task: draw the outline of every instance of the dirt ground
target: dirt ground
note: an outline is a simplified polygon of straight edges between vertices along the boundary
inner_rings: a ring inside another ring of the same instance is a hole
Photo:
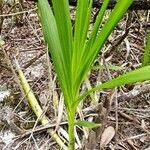
[[[52,63],[49,59],[46,46],[44,45],[43,38],[37,12],[37,8],[35,2],[24,2],[23,5],[17,4],[15,9],[14,4],[8,2],[4,3],[2,15],[0,13],[1,21],[3,17],[0,36],[5,42],[4,46],[0,50],[0,97],[6,93],[8,94],[2,98],[0,98],[0,150],[52,150],[59,149],[58,145],[52,139],[46,131],[46,129],[41,126],[29,105],[25,96],[19,86],[19,79],[16,72],[16,60],[17,60],[25,75],[41,106],[48,117],[49,117],[52,128],[55,128],[58,112],[58,105],[61,98],[62,100],[62,94],[60,90],[56,75],[53,68]],[[87,150],[100,149],[98,145],[103,144],[105,150],[133,150],[150,150],[150,82],[146,80],[146,82],[123,86],[119,88],[101,91],[99,91],[91,95],[82,103],[76,116],[78,118],[84,118],[87,120],[91,120],[102,124],[101,128],[91,130],[76,128],[77,133],[76,140],[79,149],[81,148]],[[82,86],[82,90],[84,90],[128,71],[133,70],[141,66],[147,31],[150,30],[150,11],[128,11],[109,38],[96,61],[90,74],[89,77]],[[67,128],[65,108],[61,121],[60,128],[57,132],[59,136],[65,139]],[[71,11],[72,19],[74,18],[74,8],[70,7]],[[93,9],[93,16],[97,10]],[[109,140],[106,143],[106,141],[102,143],[103,140]],[[108,10],[107,15],[111,12]]]

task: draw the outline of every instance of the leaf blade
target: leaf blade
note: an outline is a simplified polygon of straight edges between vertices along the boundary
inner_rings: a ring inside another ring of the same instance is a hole
[[[92,92],[94,92],[98,90],[112,88],[121,86],[127,84],[131,84],[137,82],[141,82],[146,80],[150,80],[150,66],[146,66],[135,70],[122,75],[111,80],[107,81],[106,82],[101,84],[94,87],[90,90],[85,92],[81,95],[80,95],[76,101],[73,105],[77,105],[82,100]]]
[[[82,63],[82,68],[80,69],[78,73],[77,82],[79,82],[79,83],[84,80],[85,76],[89,71],[96,57],[106,41],[108,37],[113,30],[115,26],[116,26],[119,21],[123,16],[131,4],[132,4],[133,0],[119,0],[115,7],[110,15],[109,19],[107,21],[101,30],[101,31],[96,38],[94,42],[92,47],[86,47],[85,52],[82,58],[81,65]]]
[[[38,8],[40,16],[40,20],[42,25],[43,34],[45,39],[46,44],[48,45],[49,51],[51,54],[55,69],[56,72],[58,77],[61,88],[63,92],[64,96],[66,100],[65,102],[66,106],[70,107],[70,103],[68,101],[68,99],[72,99],[70,98],[70,94],[68,92],[71,88],[70,89],[70,84],[68,84],[68,75],[66,65],[60,39],[59,34],[57,27],[57,24],[54,15],[50,6],[47,0],[39,0],[38,3]]]
[[[76,125],[88,128],[92,129],[93,128],[97,128],[101,126],[102,125],[97,123],[86,121],[79,121],[75,122],[75,124]]]

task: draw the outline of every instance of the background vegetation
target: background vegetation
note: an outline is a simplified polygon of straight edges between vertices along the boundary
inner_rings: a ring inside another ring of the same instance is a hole
[[[46,49],[43,43],[43,38],[38,20],[34,3],[30,2],[24,2],[22,6],[18,3],[15,10],[11,8],[15,4],[4,3],[3,12],[3,16],[4,20],[1,33],[1,36],[5,43],[0,53],[1,57],[1,77],[2,92],[10,90],[11,95],[1,102],[1,133],[2,142],[1,147],[17,147],[21,149],[22,147],[31,149],[31,147],[37,148],[52,147],[53,142],[47,138],[48,134],[45,132],[47,128],[42,127],[39,129],[39,125],[25,98],[20,92],[18,86],[14,81],[18,82],[17,74],[13,71],[16,66],[16,59],[18,62],[22,69],[40,104],[46,114],[50,119],[51,129],[60,126],[57,130],[60,137],[66,139],[67,124],[65,123],[66,119],[65,109],[63,110],[62,94],[59,88],[59,82],[58,82],[52,66],[49,62],[47,54],[45,53]],[[95,141],[100,141],[100,137],[108,139],[110,131],[116,134],[109,144],[103,143],[101,140],[101,146],[110,147],[108,148],[124,146],[129,149],[138,147],[147,149],[149,141],[149,108],[149,82],[138,83],[133,85],[123,86],[114,90],[105,90],[99,91],[88,96],[86,100],[80,105],[76,118],[81,119],[92,120],[98,123],[102,123],[102,127],[94,130],[87,130],[87,128],[77,128],[76,141],[76,146],[81,147],[85,144],[87,149],[96,145]],[[96,59],[95,64],[82,87],[82,91],[89,89],[93,86],[131,70],[138,68],[143,60],[144,45],[144,41],[146,38],[146,28],[149,23],[149,11],[133,11],[127,13],[109,38],[104,48],[102,49],[101,56]],[[4,138],[5,134],[9,135],[20,135],[6,144]],[[70,7],[71,11],[72,22],[74,22],[74,7]],[[111,11],[107,11],[106,20],[110,12]],[[93,15],[98,11],[94,8]],[[58,149],[54,142],[54,148]],[[40,137],[41,142],[37,141]],[[30,142],[32,144],[27,147],[27,146]],[[38,129],[42,132],[36,132]],[[94,106],[95,102],[98,105]],[[20,15],[20,11],[23,16]],[[18,20],[16,22],[16,16]],[[46,138],[47,142],[45,143]]]

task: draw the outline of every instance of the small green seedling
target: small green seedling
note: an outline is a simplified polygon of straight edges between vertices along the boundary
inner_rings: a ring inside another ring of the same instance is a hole
[[[112,32],[114,28],[126,12],[129,7],[132,4],[133,0],[118,0],[116,5],[112,11],[106,23],[102,27],[102,22],[109,0],[104,0],[101,8],[94,24],[91,32],[89,37],[87,38],[93,1],[91,0],[78,0],[77,3],[75,22],[74,31],[71,22],[68,0],[52,0],[53,10],[49,5],[47,0],[38,0],[38,6],[40,19],[45,40],[48,46],[50,53],[52,57],[54,67],[57,74],[61,89],[62,90],[65,102],[65,106],[67,111],[68,121],[68,127],[69,139],[68,150],[74,150],[75,148],[74,126],[76,125],[90,127],[96,127],[100,125],[92,123],[80,121],[75,123],[75,114],[78,106],[81,101],[87,97],[91,92],[95,92],[96,90],[100,90],[104,88],[111,88],[122,85],[150,79],[150,66],[144,67],[140,69],[130,72],[119,77],[111,80],[107,82],[92,88],[90,91],[84,92],[81,96],[80,89],[82,84],[86,78],[92,67],[93,63],[109,36]],[[101,26],[101,30],[99,30]]]

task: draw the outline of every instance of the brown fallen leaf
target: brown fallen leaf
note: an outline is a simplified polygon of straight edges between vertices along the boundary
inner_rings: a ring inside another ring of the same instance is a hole
[[[100,147],[103,148],[111,141],[115,134],[115,130],[112,126],[108,126],[104,131],[102,134],[100,143]]]

